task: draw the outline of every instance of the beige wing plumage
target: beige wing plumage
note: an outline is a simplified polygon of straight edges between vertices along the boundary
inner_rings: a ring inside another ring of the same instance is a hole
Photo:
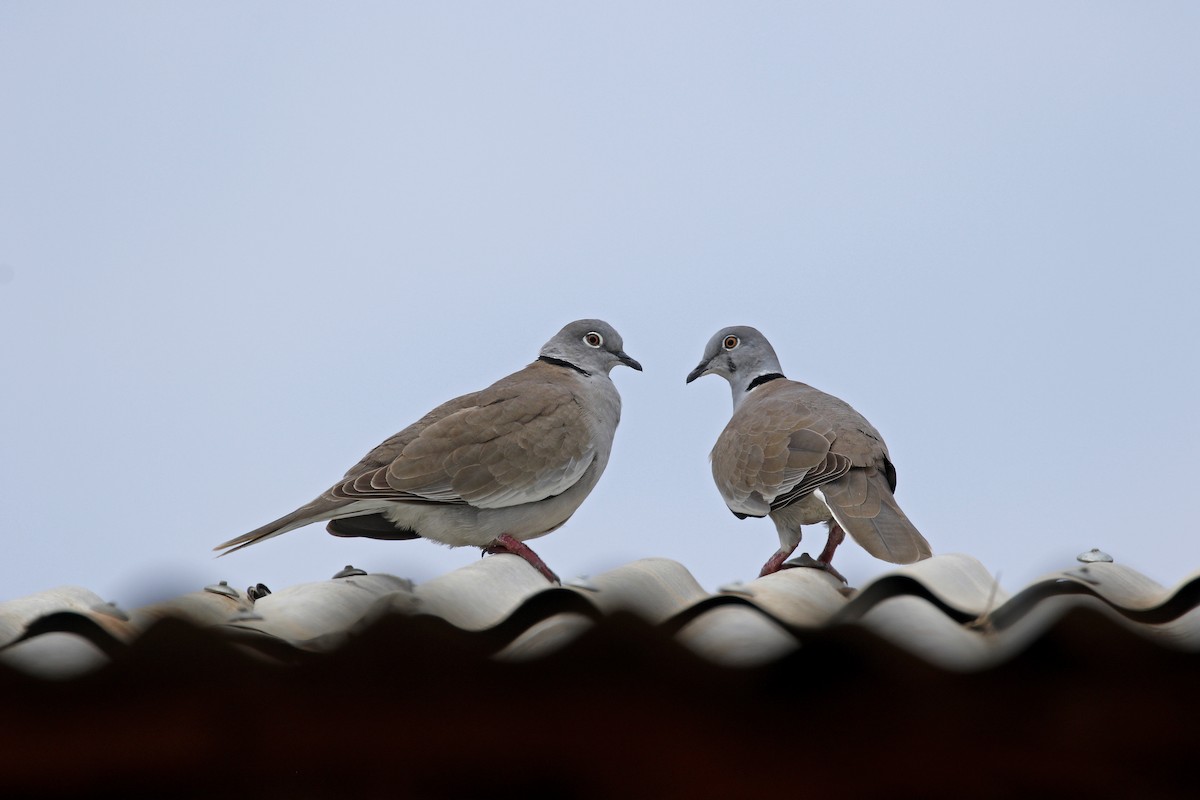
[[[772,510],[809,494],[816,488],[844,474],[852,464],[847,458],[831,449],[835,439],[833,430],[827,419],[784,391],[780,393],[774,385],[768,384],[758,389],[759,396],[748,399],[734,414],[719,438],[711,454],[714,479],[729,509],[739,516],[765,516]]]
[[[561,493],[578,481],[596,456],[596,447],[583,410],[572,392],[560,384],[545,383],[517,385],[515,381],[505,381],[473,396],[470,402],[453,409],[440,408],[376,449],[346,475],[346,479],[326,493],[333,499],[417,500],[444,503],[464,503],[481,508],[498,508],[535,502]]]

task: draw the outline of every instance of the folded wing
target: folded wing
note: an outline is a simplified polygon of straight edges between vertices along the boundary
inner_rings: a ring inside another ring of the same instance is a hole
[[[348,500],[401,500],[467,504],[480,508],[499,508],[538,501],[561,493],[577,482],[597,455],[584,412],[572,393],[561,385],[541,384],[532,390],[527,386],[520,392],[497,385],[474,396],[472,402],[431,419],[431,415],[392,438],[361,462],[368,468],[358,474],[352,469],[344,481],[330,489],[328,496]],[[392,457],[383,464],[385,454]]]
[[[742,405],[734,414],[719,438],[711,454],[714,479],[729,509],[740,516],[766,516],[772,509],[781,507],[811,493],[816,488],[846,473],[852,467],[849,459],[830,450],[835,437],[828,420],[786,393],[766,392],[769,387],[765,386],[758,390],[764,395]]]

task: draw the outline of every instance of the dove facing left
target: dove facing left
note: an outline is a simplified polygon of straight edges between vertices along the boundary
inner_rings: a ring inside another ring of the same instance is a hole
[[[449,400],[373,449],[330,488],[308,504],[268,524],[216,546],[222,555],[312,523],[328,520],[327,532],[339,536],[394,540],[424,538],[450,546],[479,546],[486,553],[510,552],[523,558],[554,583],[559,579],[524,542],[556,530],[570,518],[597,483],[608,462],[622,403],[608,372],[620,363],[641,372],[641,365],[624,352],[621,336],[606,321],[586,319],[569,323],[543,346],[536,361],[482,390]]]
[[[764,576],[791,565],[786,562],[801,541],[802,526],[826,522],[829,532],[825,548],[813,564],[846,581],[829,563],[847,533],[873,556],[894,563],[911,563],[931,556],[931,547],[895,501],[896,471],[881,435],[863,416],[843,400],[784,376],[776,353],[764,335],[750,326],[733,326],[717,332],[707,344],[700,364],[685,378],[687,383],[710,373],[726,378],[732,390],[733,413],[710,455],[714,481],[728,508],[739,518],[769,516],[775,523],[780,545],[760,571]]]

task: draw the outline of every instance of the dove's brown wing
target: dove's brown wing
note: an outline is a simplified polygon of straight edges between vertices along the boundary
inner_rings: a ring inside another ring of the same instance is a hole
[[[786,391],[787,380],[777,380],[761,386],[736,410],[712,451],[711,457],[714,480],[728,507],[739,516],[765,516],[772,510],[809,494],[816,488],[845,474],[852,464],[847,458],[830,449],[835,440],[833,428],[824,417]]]
[[[364,459],[364,463],[377,462],[394,452],[390,461],[356,475],[352,473],[328,493],[335,498],[421,500],[442,503],[464,503],[480,508],[498,508],[535,502],[561,493],[577,482],[596,456],[596,445],[585,413],[570,387],[562,381],[560,368],[538,362],[473,396],[470,402],[453,409],[438,408],[416,425],[401,432]]]

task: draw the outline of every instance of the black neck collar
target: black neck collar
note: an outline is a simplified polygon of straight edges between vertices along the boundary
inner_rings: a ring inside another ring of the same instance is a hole
[[[540,361],[562,367],[568,368],[577,372],[585,376],[590,376],[591,373],[568,361],[554,357],[542,355],[537,359]]]
[[[758,376],[751,381],[746,390],[748,392],[761,385],[776,379],[784,378],[785,376],[780,373],[769,373]]]

